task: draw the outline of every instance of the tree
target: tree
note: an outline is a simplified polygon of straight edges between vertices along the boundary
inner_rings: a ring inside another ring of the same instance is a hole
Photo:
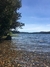
[[[0,38],[1,38],[6,34],[7,35],[9,33],[10,29],[14,29],[12,28],[16,29],[14,28],[18,27],[22,28],[20,27],[24,25],[24,23],[21,23],[17,21],[20,19],[21,15],[22,14],[17,11],[21,8],[21,0],[0,0]]]

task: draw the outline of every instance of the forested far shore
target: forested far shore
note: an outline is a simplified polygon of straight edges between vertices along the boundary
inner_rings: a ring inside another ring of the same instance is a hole
[[[18,33],[25,34],[50,34],[50,30],[49,32],[26,32],[14,31],[10,31],[14,34]]]

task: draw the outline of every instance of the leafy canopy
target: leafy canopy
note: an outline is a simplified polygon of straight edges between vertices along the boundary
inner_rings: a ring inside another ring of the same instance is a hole
[[[23,27],[24,23],[20,23],[18,20],[20,19],[21,15],[22,14],[17,11],[21,8],[21,0],[0,0],[0,38],[6,34],[8,34],[10,30],[11,29],[15,29],[16,27],[20,27],[20,29],[22,25]]]

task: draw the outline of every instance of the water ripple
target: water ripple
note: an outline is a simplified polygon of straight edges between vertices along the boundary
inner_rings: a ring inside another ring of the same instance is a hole
[[[50,52],[50,34],[18,34],[18,38],[16,35],[16,37],[12,37],[12,39],[15,44],[16,46],[17,44],[18,49],[30,51],[39,51],[46,52]]]

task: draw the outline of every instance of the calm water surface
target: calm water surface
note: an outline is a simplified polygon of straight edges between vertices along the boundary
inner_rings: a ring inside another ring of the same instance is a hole
[[[18,50],[23,50],[30,51],[35,52],[33,51],[42,52],[50,52],[50,34],[17,34],[17,36],[12,37],[12,40],[15,45],[16,45]]]

